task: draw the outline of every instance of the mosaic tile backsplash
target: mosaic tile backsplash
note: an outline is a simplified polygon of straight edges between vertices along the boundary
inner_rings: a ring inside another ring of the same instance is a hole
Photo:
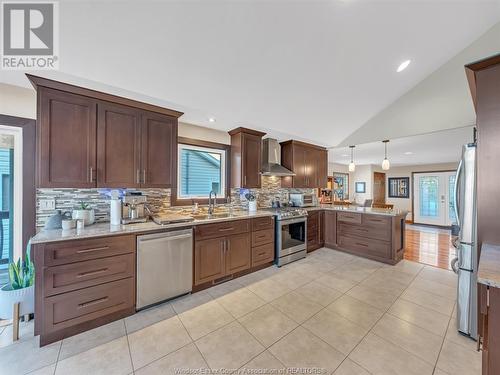
[[[36,227],[39,229],[43,228],[47,219],[56,212],[53,210],[42,210],[40,206],[40,201],[47,199],[54,199],[56,210],[66,211],[70,211],[82,201],[89,204],[95,211],[96,222],[109,222],[110,193],[112,189],[80,189],[63,188],[59,189],[37,189]],[[282,202],[288,202],[288,194],[293,191],[316,194],[316,189],[289,189],[281,188],[281,178],[273,176],[262,176],[262,185],[261,189],[232,189],[230,206],[248,209],[248,202],[244,195],[249,192],[256,195],[259,208],[266,208],[271,207],[272,199],[278,199]],[[153,212],[160,212],[178,208],[171,207],[171,193],[170,189],[134,189],[134,191],[140,191],[147,196],[148,206]]]
[[[44,226],[47,219],[55,213],[55,210],[42,210],[40,207],[40,201],[47,199],[54,199],[56,210],[66,211],[70,211],[82,201],[89,204],[94,210],[96,222],[109,222],[110,200],[110,192],[117,189],[81,189],[61,188],[59,189],[37,189],[36,227],[40,228]],[[140,191],[147,196],[148,206],[152,211],[157,212],[170,208],[170,189],[140,189],[142,190],[132,189],[135,191]]]

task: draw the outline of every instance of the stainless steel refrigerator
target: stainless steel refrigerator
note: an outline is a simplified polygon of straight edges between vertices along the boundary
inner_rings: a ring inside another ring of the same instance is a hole
[[[462,157],[457,170],[455,181],[455,212],[459,229],[459,234],[457,239],[454,244],[457,249],[457,258],[452,261],[452,267],[454,271],[458,276],[457,301],[457,324],[459,332],[472,338],[477,340],[477,246],[476,225],[477,221],[476,208],[476,143],[463,145],[462,153]]]

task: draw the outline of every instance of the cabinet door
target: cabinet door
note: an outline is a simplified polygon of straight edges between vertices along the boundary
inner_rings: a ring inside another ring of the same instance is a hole
[[[225,274],[225,255],[224,251],[225,247],[225,237],[219,238],[197,241],[195,241],[195,248],[194,259],[195,257],[194,284],[197,285],[223,277]]]
[[[325,150],[318,150],[317,153],[317,159],[318,157],[317,164],[318,168],[317,173],[316,179],[317,179],[316,187],[321,189],[322,188],[326,188],[327,186],[328,174],[328,152]]]
[[[335,211],[330,211],[326,210],[324,216],[324,236],[325,246],[329,247],[336,246],[337,242],[337,215]]]
[[[177,165],[177,119],[173,117],[152,113],[144,112],[142,115],[142,143],[141,174],[142,187],[155,188],[168,188],[172,187],[176,173]]]
[[[120,105],[103,102],[99,102],[98,109],[98,133],[97,137],[98,149],[97,154],[98,174],[97,187],[119,187],[124,188],[135,187],[139,187],[141,182],[140,156],[140,134],[141,130],[139,118],[139,112],[132,108]]]
[[[47,188],[65,187],[70,188],[91,188],[96,186],[96,110],[97,106],[96,101],[89,98],[64,92],[40,87],[38,93],[39,98],[37,135],[38,141],[38,187]]]
[[[244,188],[261,188],[261,177],[260,173],[261,169],[261,137],[256,135],[244,133],[242,135],[242,154],[241,158],[242,168],[242,177],[241,186]]]
[[[251,240],[250,233],[243,233],[236,235],[228,236],[226,244],[226,274],[232,274],[250,268],[251,262]]]
[[[306,154],[306,150],[303,146],[295,145],[293,147],[293,171],[296,175],[293,178],[293,187],[298,188],[307,188],[307,173]]]
[[[306,188],[318,188],[318,150],[310,148],[305,148],[305,155],[306,177]]]
[[[314,250],[318,248],[319,240],[319,234],[318,230],[319,222],[319,211],[314,211],[310,212],[307,218],[307,250],[310,251]]]
[[[325,241],[324,235],[325,231],[324,229],[325,221],[325,212],[323,211],[322,210],[319,214],[318,234],[319,240],[319,245],[322,246],[324,245]]]

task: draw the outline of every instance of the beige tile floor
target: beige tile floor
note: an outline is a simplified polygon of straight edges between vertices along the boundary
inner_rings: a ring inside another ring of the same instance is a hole
[[[12,344],[12,326],[0,327],[0,375],[5,374],[189,374],[174,369],[197,369],[192,374],[204,375],[215,369],[226,369],[221,375],[240,369],[268,369],[263,373],[278,374],[277,369],[296,368],[314,368],[314,374],[435,375],[480,375],[481,354],[475,351],[475,342],[456,333],[454,316],[456,277],[451,272],[403,260],[396,266],[390,266],[327,249],[320,249],[302,260],[281,268],[271,267],[201,292],[180,298],[113,323],[42,348],[38,348],[38,338],[33,336],[33,322],[21,324],[21,340]]]

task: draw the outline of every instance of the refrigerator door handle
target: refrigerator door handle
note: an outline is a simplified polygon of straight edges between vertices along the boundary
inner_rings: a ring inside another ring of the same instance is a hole
[[[463,165],[463,159],[461,159],[458,166],[456,173],[455,179],[454,194],[454,208],[456,220],[459,227],[461,226],[459,214],[458,202],[459,184],[459,180],[461,173]]]
[[[451,267],[452,269],[455,274],[458,274],[458,266],[457,268],[458,257],[455,257],[451,262]]]

